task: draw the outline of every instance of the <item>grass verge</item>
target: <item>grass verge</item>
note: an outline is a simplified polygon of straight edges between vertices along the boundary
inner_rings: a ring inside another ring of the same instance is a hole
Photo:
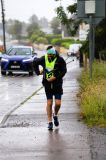
[[[92,76],[92,80],[90,80],[89,75],[89,69],[87,70],[83,70],[81,76],[79,80],[80,84],[80,94],[79,92],[80,97],[81,115],[85,123],[89,126],[95,126],[106,127],[106,63],[104,63],[94,62],[93,67]]]

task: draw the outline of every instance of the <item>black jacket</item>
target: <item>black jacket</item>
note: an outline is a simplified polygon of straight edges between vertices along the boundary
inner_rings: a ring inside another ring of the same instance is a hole
[[[63,81],[63,78],[66,72],[67,72],[66,63],[64,59],[60,56],[58,54],[56,55],[57,57],[54,68],[54,75],[56,78],[57,79],[52,82],[48,82],[45,77],[45,56],[43,56],[40,58],[35,59],[34,64],[34,69],[37,75],[41,74],[40,73],[39,66],[40,64],[43,68],[43,78],[42,82],[45,87],[45,88],[49,88],[49,87],[51,84],[52,83],[54,87],[54,90],[61,90]],[[62,93],[62,91],[59,91],[59,93]],[[59,86],[61,87],[58,87]]]

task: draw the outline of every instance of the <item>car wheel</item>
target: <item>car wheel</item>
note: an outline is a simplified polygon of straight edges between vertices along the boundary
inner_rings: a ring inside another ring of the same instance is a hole
[[[9,75],[13,75],[13,73],[11,71],[7,74]]]
[[[2,76],[3,75],[6,75],[6,71],[1,71]]]
[[[29,76],[32,76],[33,75],[33,71],[31,71],[30,73],[29,71]]]

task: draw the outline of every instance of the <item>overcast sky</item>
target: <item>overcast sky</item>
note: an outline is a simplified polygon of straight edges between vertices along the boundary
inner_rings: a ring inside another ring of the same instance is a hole
[[[54,17],[56,16],[55,9],[58,5],[59,7],[60,2],[56,2],[55,0],[2,0],[4,1],[5,15],[5,19],[8,20],[9,18],[27,22],[30,17],[34,14],[39,18],[44,17],[48,19],[49,21]],[[74,0],[61,0],[62,5],[66,8],[68,5],[72,4]],[[1,19],[0,17],[0,21],[1,23]]]

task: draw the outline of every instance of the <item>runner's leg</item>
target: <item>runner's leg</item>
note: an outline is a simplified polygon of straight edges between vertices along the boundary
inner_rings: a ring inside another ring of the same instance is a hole
[[[61,95],[57,94],[56,96],[55,94],[55,104],[54,111],[54,115],[57,115],[60,109],[61,105]]]
[[[53,99],[47,99],[47,105],[46,110],[47,112],[48,122],[52,122],[52,109]]]

